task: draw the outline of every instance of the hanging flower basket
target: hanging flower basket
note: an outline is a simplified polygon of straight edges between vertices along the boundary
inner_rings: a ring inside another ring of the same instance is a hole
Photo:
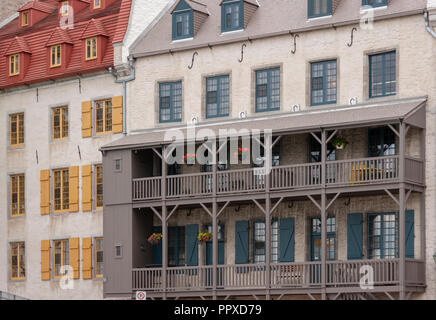
[[[184,155],[184,159],[186,164],[189,166],[195,165],[194,164],[197,158],[197,154],[190,154],[188,153]]]
[[[197,240],[201,243],[205,242],[209,242],[212,238],[212,233],[210,232],[206,232],[202,233],[199,233],[197,237]]]
[[[160,243],[162,239],[162,233],[152,233],[147,239],[148,242],[153,245],[156,245]]]
[[[238,147],[238,151],[236,152],[234,152],[234,156],[235,160],[236,158],[241,161],[245,159],[246,159],[246,157],[249,153],[249,148],[245,147],[245,148]]]
[[[336,149],[341,150],[345,148],[349,143],[346,139],[341,137],[336,137],[338,138],[334,138],[331,143]]]

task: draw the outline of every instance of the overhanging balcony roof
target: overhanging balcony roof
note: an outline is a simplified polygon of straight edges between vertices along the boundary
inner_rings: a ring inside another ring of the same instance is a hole
[[[239,132],[244,129],[250,131],[254,129],[265,130],[271,129],[273,134],[290,133],[300,133],[320,130],[321,128],[332,129],[351,128],[373,126],[396,123],[402,121],[414,127],[425,128],[426,101],[428,97],[419,97],[415,98],[396,100],[377,103],[341,106],[333,108],[321,107],[310,107],[307,111],[252,117],[237,120],[233,119],[228,121],[200,123],[195,126],[195,130],[206,129],[211,130],[218,136],[220,130],[235,130]],[[181,125],[177,127],[152,129],[131,134],[102,147],[101,150],[109,150],[152,147],[172,143],[171,133],[179,130],[186,136],[187,126]]]

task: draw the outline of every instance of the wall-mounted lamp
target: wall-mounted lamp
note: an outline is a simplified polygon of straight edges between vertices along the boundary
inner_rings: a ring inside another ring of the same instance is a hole
[[[433,258],[436,264],[436,252],[433,256]]]

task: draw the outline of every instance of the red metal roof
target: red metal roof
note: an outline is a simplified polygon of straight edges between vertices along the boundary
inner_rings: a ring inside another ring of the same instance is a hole
[[[108,34],[105,29],[103,23],[99,20],[98,20],[93,19],[88,22],[83,31],[81,35],[81,39],[83,39],[100,35],[104,36],[108,36]]]
[[[10,42],[9,46],[6,50],[4,54],[5,55],[10,55],[20,53],[22,52],[31,53],[31,51],[26,41],[23,37],[19,37],[17,36]]]
[[[19,12],[31,9],[35,9],[43,12],[50,13],[55,9],[57,8],[57,5],[53,3],[43,2],[37,0],[33,0],[28,2],[20,8],[18,10]]]
[[[26,84],[33,83],[80,74],[98,71],[113,66],[114,52],[112,44],[123,40],[128,24],[132,0],[115,0],[105,8],[98,10],[93,10],[90,5],[74,14],[74,28],[64,30],[60,29],[58,13],[58,0],[40,0],[38,1],[31,1],[22,7],[33,6],[37,2],[53,8],[47,17],[29,27],[20,27],[18,17],[0,29],[0,89]],[[47,65],[47,45],[61,44],[62,43],[72,43],[72,50],[68,65],[57,73],[50,69]],[[98,51],[104,53],[100,63],[84,64],[85,54],[83,47],[83,36],[105,35],[109,40],[105,42],[105,48]],[[21,52],[30,52],[30,63],[23,78],[10,79],[9,74],[7,59],[1,58],[17,50]]]
[[[73,44],[74,44],[68,33],[67,29],[63,29],[59,27],[57,27],[51,34],[45,46],[49,46],[66,43]]]

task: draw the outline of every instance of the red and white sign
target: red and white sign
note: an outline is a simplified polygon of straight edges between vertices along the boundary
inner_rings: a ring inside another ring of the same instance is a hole
[[[146,300],[146,292],[144,291],[137,291],[136,294],[136,300]]]

